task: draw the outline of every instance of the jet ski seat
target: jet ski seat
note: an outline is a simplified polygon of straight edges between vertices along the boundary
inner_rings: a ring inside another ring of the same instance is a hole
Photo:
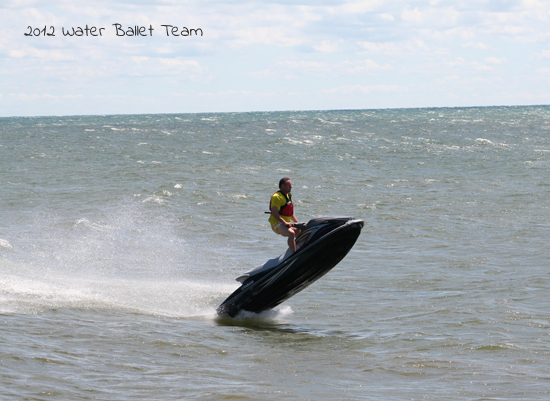
[[[277,266],[293,254],[290,248],[287,248],[286,252],[282,254],[278,257],[270,259],[262,265],[259,265],[255,267],[248,272],[243,274],[235,279],[242,283],[249,278],[260,273],[268,270]]]

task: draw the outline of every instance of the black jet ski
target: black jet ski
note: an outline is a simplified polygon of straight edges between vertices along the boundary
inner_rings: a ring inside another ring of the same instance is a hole
[[[302,231],[296,239],[297,250],[293,255],[290,249],[280,256],[269,260],[265,263],[240,276],[236,280],[243,284],[227,298],[217,309],[218,314],[234,317],[241,311],[248,311],[258,313],[273,308],[302,290],[324,275],[342,260],[354,245],[364,224],[362,220],[346,217],[322,217],[313,219],[306,223],[295,224]]]

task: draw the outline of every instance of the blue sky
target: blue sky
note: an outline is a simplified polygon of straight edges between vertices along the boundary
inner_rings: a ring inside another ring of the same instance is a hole
[[[550,2],[537,0],[398,1],[335,1],[330,0],[278,1],[87,1],[0,1],[0,116],[166,113],[434,107],[550,104]],[[64,37],[60,29],[87,25],[104,29],[101,37]],[[114,23],[127,27],[136,25],[155,28],[152,36],[117,37]],[[202,29],[203,36],[166,36],[164,25]],[[24,36],[32,28],[54,27],[54,36]]]

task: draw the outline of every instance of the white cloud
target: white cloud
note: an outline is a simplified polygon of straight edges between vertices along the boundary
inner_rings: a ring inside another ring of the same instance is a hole
[[[462,66],[466,64],[466,60],[465,59],[461,57],[458,57],[453,60],[454,61],[449,61],[445,63],[447,66],[451,67]]]
[[[55,100],[61,100],[63,99],[68,100],[72,100],[80,98],[83,98],[83,95],[75,95],[71,94],[59,95],[54,95],[46,93],[36,94],[19,93],[17,94],[10,94],[10,97],[15,98],[22,101],[31,101],[40,99]]]
[[[489,71],[493,69],[493,67],[483,64],[477,61],[474,61],[470,63],[470,66],[474,69],[480,71]]]
[[[542,0],[523,0],[522,2],[524,6],[525,6],[530,9],[537,9],[537,10],[542,8],[547,9],[548,4],[547,3],[546,1]]]
[[[382,13],[377,15],[378,19],[383,20],[381,21],[386,21],[391,22],[395,21],[395,17],[392,14],[388,13]]]
[[[493,57],[494,56],[485,58],[485,60],[487,63],[496,64],[501,64],[505,62],[506,60],[506,58],[501,58]]]
[[[401,20],[405,21],[406,22],[417,24],[421,24],[425,21],[427,17],[426,14],[421,11],[417,7],[412,10],[410,9],[406,9],[402,12],[401,16]]]
[[[384,5],[384,1],[380,0],[372,0],[368,1],[347,2],[334,8],[338,12],[346,14],[359,14],[364,13],[373,12],[377,10]]]
[[[431,49],[423,40],[417,39],[415,40],[410,40],[399,42],[382,42],[382,43],[367,41],[361,41],[357,43],[360,48],[365,50],[369,53],[391,55],[398,56],[407,53],[416,53],[419,51],[428,51]]]
[[[249,27],[231,31],[233,37],[229,42],[231,48],[239,48],[257,45],[276,46],[290,47],[291,46],[297,46],[305,42],[297,36],[289,35],[287,31],[278,27]]]
[[[463,12],[457,11],[453,6],[443,7],[432,6],[430,7],[416,7],[413,9],[407,8],[402,11],[401,16],[401,20],[407,23],[415,25],[424,25],[432,28],[442,27],[447,28],[456,25]]]
[[[306,76],[317,75],[327,77],[333,77],[352,74],[353,75],[369,72],[387,70],[393,68],[387,64],[379,64],[372,60],[368,59],[366,60],[342,61],[337,63],[333,63],[314,61],[292,60],[294,61],[283,61],[276,63],[273,67],[259,71],[254,72],[250,74],[253,78],[286,79],[295,79],[301,76]]]
[[[550,59],[550,50],[543,50],[539,52],[538,52],[533,55],[534,58],[539,59]]]
[[[397,54],[402,51],[404,45],[392,42],[381,43],[369,41],[359,41],[358,45],[369,52],[376,53]]]
[[[245,97],[250,97],[256,95],[264,95],[262,94],[255,93],[251,91],[239,90],[231,91],[210,92],[206,92],[198,93],[197,95],[203,98],[210,99],[218,99],[221,97],[232,97],[236,96]],[[176,93],[177,96],[187,97],[190,94],[184,93]]]
[[[450,82],[455,82],[461,78],[457,75],[450,75],[452,76],[448,76],[442,79],[438,79],[436,82],[439,84],[444,84]]]
[[[434,39],[440,41],[447,42],[457,40],[467,41],[471,41],[476,38],[476,33],[474,29],[468,26],[460,26],[448,29],[436,30],[435,29],[430,31],[430,36]]]
[[[319,45],[315,45],[314,48],[318,51],[325,53],[332,53],[337,51],[341,48],[341,44],[335,41],[323,40]]]
[[[356,92],[367,94],[373,92],[395,92],[403,89],[396,85],[357,85],[349,84],[329,89],[325,89],[320,91],[321,93],[330,94],[348,94]]]
[[[131,58],[132,64],[126,66],[127,72],[132,75],[137,76],[162,76],[166,77],[173,76],[177,76],[181,78],[194,79],[208,79],[208,68],[203,66],[196,60],[190,59],[135,56]]]
[[[386,70],[391,69],[391,65],[381,65],[372,60],[362,60],[358,61],[345,61],[338,65],[338,70],[342,70],[351,73],[356,73],[369,71],[382,70]]]
[[[8,50],[7,53],[8,57],[23,59],[40,59],[43,61],[61,61],[76,60],[75,55],[70,53],[68,50],[50,49],[37,49],[33,47],[24,47],[26,48]]]
[[[470,42],[465,44],[464,43],[463,47],[469,47],[478,49],[482,50],[486,50],[490,48],[491,47],[481,42]]]
[[[523,92],[525,93],[520,93],[515,96],[518,98],[524,99],[530,102],[534,102],[538,103],[542,102],[547,104],[550,103],[550,92],[536,93],[527,93]]]

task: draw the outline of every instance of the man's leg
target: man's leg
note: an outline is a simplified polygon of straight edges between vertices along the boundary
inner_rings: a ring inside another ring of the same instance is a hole
[[[293,253],[297,252],[296,251],[295,232],[295,227],[288,227],[285,225],[281,224],[279,227],[279,232],[282,236],[287,237],[288,237],[288,242],[287,240],[288,245],[292,252]]]

